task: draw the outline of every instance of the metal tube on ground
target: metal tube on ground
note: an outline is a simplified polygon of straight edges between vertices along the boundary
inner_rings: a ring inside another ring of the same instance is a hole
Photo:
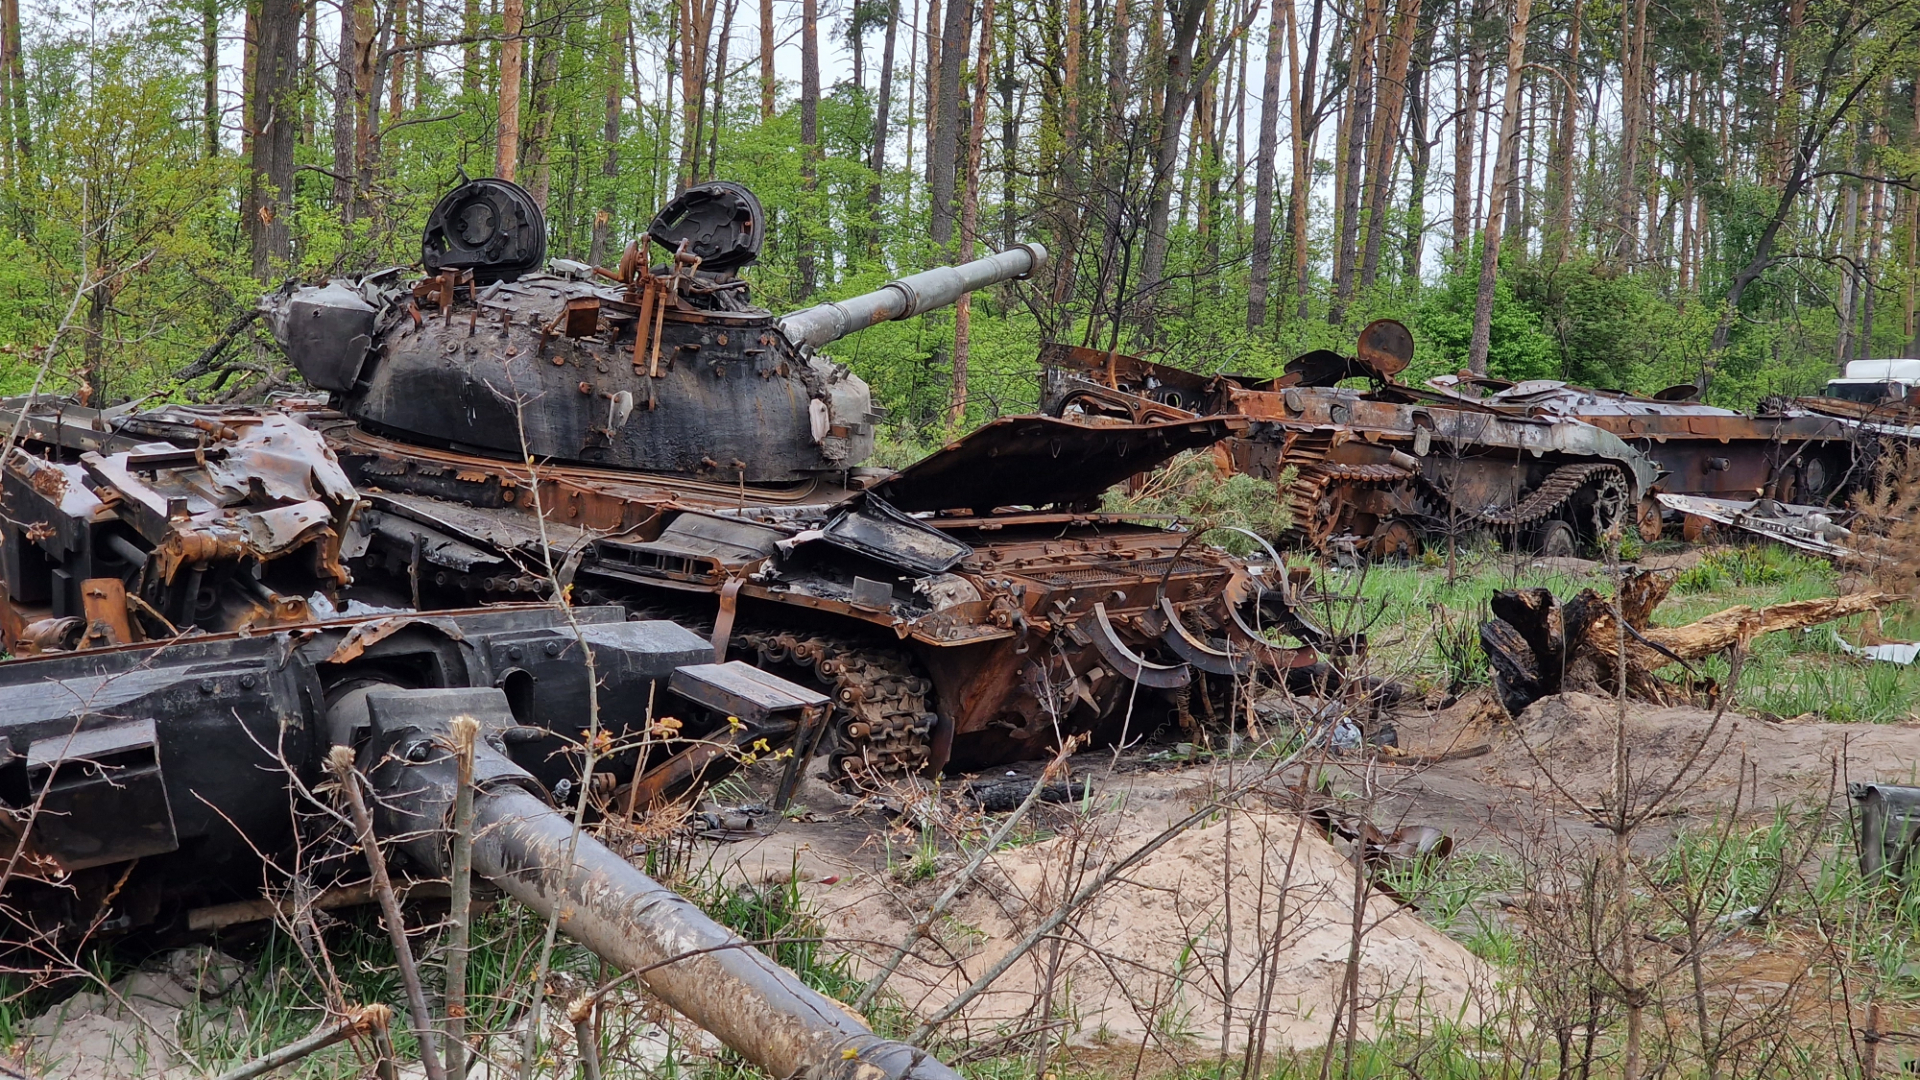
[[[579,837],[573,867],[563,867],[573,826],[569,818],[522,788],[502,785],[482,792],[475,805],[474,869],[541,914],[561,908],[560,929],[604,959],[635,973],[653,994],[774,1076],[803,1076],[818,1080],[959,1080],[959,1074],[914,1046],[878,1037],[844,1005],[806,986],[798,977],[705,915],[692,901],[650,879],[592,837]]]

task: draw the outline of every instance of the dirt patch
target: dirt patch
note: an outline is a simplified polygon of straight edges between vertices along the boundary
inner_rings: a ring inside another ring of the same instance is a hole
[[[1341,994],[1355,922],[1355,883],[1350,861],[1313,829],[1291,815],[1234,811],[1171,841],[1098,896],[1054,938],[1023,958],[948,1024],[945,1033],[981,1044],[1044,1028],[1073,1045],[1140,1044],[1174,1062],[1226,1046],[1232,1052],[1261,1039],[1270,1050],[1314,1046],[1326,1041]],[[970,890],[894,977],[888,988],[917,1016],[937,1011],[994,964],[1092,873],[1155,834],[1166,818],[1149,798],[1097,817],[1093,833],[1060,837],[998,853]],[[1473,1018],[1495,982],[1492,971],[1459,944],[1375,892],[1362,896],[1358,997],[1363,1038],[1391,1014]],[[904,897],[886,874],[868,874],[815,891],[828,936],[881,943],[898,941],[950,876],[924,883]],[[855,972],[866,977],[888,950],[878,943],[851,948]]]
[[[202,1075],[188,1064],[177,1043],[179,1021],[188,1006],[218,999],[241,980],[246,970],[239,962],[207,948],[177,950],[144,969],[113,982],[106,990],[78,993],[27,1023],[28,1059],[47,1080],[117,1080],[124,1077],[145,1076],[182,1079]]]

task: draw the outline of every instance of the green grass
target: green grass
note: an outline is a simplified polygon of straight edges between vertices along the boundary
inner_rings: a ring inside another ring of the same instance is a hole
[[[1585,587],[1610,596],[1614,585],[1602,570],[1589,574],[1536,568],[1527,561],[1483,549],[1462,552],[1453,581],[1433,554],[1417,566],[1374,565],[1361,570],[1316,570],[1320,591],[1331,596],[1312,611],[1331,628],[1369,632],[1373,673],[1406,682],[1418,690],[1459,690],[1485,682],[1487,663],[1478,643],[1478,627],[1490,615],[1486,601],[1496,589],[1547,587],[1564,602]],[[1744,660],[1735,702],[1738,709],[1773,718],[1795,718],[1811,713],[1833,722],[1896,722],[1920,717],[1920,668],[1863,660],[1846,653],[1833,639],[1836,632],[1855,642],[1874,616],[1856,618],[1757,638]],[[1758,544],[1717,549],[1679,574],[1672,592],[1655,613],[1654,625],[1678,626],[1736,605],[1762,606],[1837,595],[1839,575],[1827,561],[1774,545]],[[1920,640],[1920,613],[1903,604],[1880,615],[1880,634],[1890,640]],[[1698,674],[1724,684],[1730,672],[1726,657],[1712,657],[1693,665]],[[1674,678],[1681,670],[1670,666],[1662,674]]]

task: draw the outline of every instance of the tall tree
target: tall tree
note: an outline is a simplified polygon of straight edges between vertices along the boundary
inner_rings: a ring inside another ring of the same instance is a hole
[[[1485,374],[1490,342],[1491,314],[1507,185],[1511,182],[1513,158],[1509,148],[1515,144],[1517,131],[1527,30],[1532,0],[1514,0],[1506,67],[1506,83],[1494,172],[1488,201],[1486,222],[1481,239],[1481,263],[1469,349],[1469,368],[1476,376]]]
[[[1272,0],[1262,86],[1262,108],[1255,162],[1254,214],[1247,322],[1248,330],[1254,330],[1266,325],[1274,241],[1273,230],[1273,205],[1278,149],[1278,132],[1284,35],[1291,11],[1291,0]]]
[[[1365,289],[1374,283],[1386,226],[1387,207],[1394,183],[1395,155],[1400,139],[1400,119],[1407,97],[1407,83],[1421,11],[1421,0],[1399,0],[1390,53],[1383,78],[1376,117],[1374,138],[1368,164],[1369,174],[1366,237],[1360,272],[1360,286]]]
[[[802,168],[803,187],[810,197],[817,186],[818,120],[820,84],[818,33],[818,0],[803,0],[802,31],[802,79],[801,112]],[[812,295],[816,287],[815,268],[812,241],[804,235],[807,227],[803,222],[803,234],[796,263],[799,280],[798,291],[802,299]]]
[[[763,122],[771,121],[775,114],[776,79],[775,68],[775,31],[773,11],[773,0],[760,0],[759,7],[760,61],[760,91],[761,117]]]
[[[1345,306],[1353,296],[1354,272],[1358,257],[1362,178],[1372,120],[1376,47],[1382,21],[1384,0],[1364,0],[1362,18],[1354,37],[1349,72],[1349,94],[1337,175],[1338,226],[1333,271],[1334,290],[1327,321],[1336,325],[1343,321]]]
[[[978,229],[980,182],[989,78],[992,60],[995,0],[983,0],[978,36],[979,41],[968,142],[966,179],[963,197],[959,260],[965,262],[974,259]],[[955,339],[952,360],[952,390],[948,416],[948,425],[958,427],[965,419],[969,388],[971,294],[963,294],[955,305]]]
[[[285,266],[291,254],[289,226],[293,204],[294,152],[300,117],[298,47],[303,21],[303,0],[261,0],[252,111],[257,126],[254,133],[247,204],[252,246],[253,277],[266,284]]]
[[[880,72],[875,106],[873,136],[869,164],[874,176],[868,195],[868,203],[876,229],[871,235],[871,247],[877,252],[879,244],[879,220],[883,197],[882,182],[886,168],[886,147],[888,135],[897,26],[899,21],[899,0],[889,0]]]
[[[595,215],[591,235],[588,262],[595,266],[605,265],[610,249],[619,174],[621,126],[624,97],[624,47],[628,30],[627,24],[628,13],[625,2],[609,4],[603,16],[606,56],[601,200]]]
[[[952,243],[956,173],[959,133],[959,90],[971,20],[971,0],[947,0],[936,68],[938,77],[931,103],[934,112],[932,133],[928,148],[930,216],[929,231],[933,240],[944,248]]]
[[[498,107],[499,127],[496,160],[496,176],[507,181],[514,180],[519,159],[521,82],[523,65],[525,0],[503,0],[503,37],[500,56]]]

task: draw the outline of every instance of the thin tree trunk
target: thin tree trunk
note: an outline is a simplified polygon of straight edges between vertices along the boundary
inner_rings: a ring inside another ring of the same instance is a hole
[[[1860,274],[1860,289],[1863,294],[1859,338],[1855,348],[1855,356],[1859,359],[1873,359],[1875,355],[1874,340],[1874,328],[1877,291],[1874,280],[1879,259],[1885,208],[1885,184],[1874,183],[1872,190],[1868,218],[1865,256]],[[1884,124],[1876,135],[1876,143],[1883,138]]]
[[[519,156],[520,104],[524,41],[522,36],[524,24],[525,0],[503,0],[503,39],[500,55],[499,90],[499,132],[496,161],[496,174],[501,180],[514,181]]]
[[[1849,179],[1842,181],[1844,188],[1841,234],[1838,247],[1841,271],[1838,293],[1835,305],[1838,322],[1836,345],[1836,363],[1841,370],[1852,357],[1851,352],[1856,283],[1858,279],[1858,245],[1859,187],[1857,182]]]
[[[1497,154],[1482,243],[1480,275],[1469,349],[1469,370],[1478,375],[1485,375],[1490,341],[1491,312],[1500,243],[1500,233],[1507,185],[1511,182],[1511,155],[1505,151],[1516,139],[1524,50],[1532,0],[1515,0],[1507,58],[1507,79],[1500,131],[1500,150]]]
[[[816,166],[818,132],[817,119],[820,90],[818,35],[818,0],[803,0],[801,125],[803,186],[809,197],[809,211],[817,181]],[[814,258],[811,241],[805,236],[803,224],[803,234],[796,259],[799,294],[801,300],[811,296],[816,286]]]
[[[1317,113],[1309,108],[1313,91],[1324,0],[1314,0],[1308,35],[1308,48],[1304,75],[1299,65],[1300,47],[1297,32],[1297,8],[1289,1],[1287,26],[1289,63],[1290,133],[1293,155],[1289,200],[1290,225],[1289,240],[1294,287],[1297,295],[1297,317],[1304,320],[1309,315],[1310,285],[1308,274],[1308,249],[1307,206],[1311,175],[1311,142],[1319,121]]]
[[[1571,240],[1574,190],[1573,146],[1576,138],[1581,84],[1579,60],[1584,0],[1573,0],[1569,22],[1563,74],[1568,82],[1560,88],[1563,105],[1549,170],[1553,204],[1551,214],[1550,236],[1553,261],[1557,264],[1566,261]]]
[[[217,0],[202,0],[201,10],[202,24],[202,69],[204,124],[204,155],[210,159],[218,156],[219,148],[220,114],[218,92],[219,66],[219,8]],[[9,5],[17,4],[17,0],[4,0]],[[10,58],[1,67],[10,67]]]
[[[993,23],[996,0],[982,0],[974,91],[967,154],[967,171],[961,211],[960,262],[974,259],[978,227],[978,207],[988,88],[993,49]],[[955,306],[955,339],[952,364],[952,391],[947,424],[957,428],[964,422],[968,396],[971,294],[963,294]],[[959,53],[948,53],[957,60]]]
[[[928,0],[925,33],[926,55],[926,104],[921,119],[925,152],[923,165],[925,170],[924,180],[930,184],[933,176],[933,148],[939,97],[941,42],[943,27],[941,0]]]
[[[1475,126],[1480,122],[1479,107],[1486,62],[1485,53],[1476,39],[1470,42],[1466,59],[1464,80],[1461,76],[1461,63],[1456,60],[1455,97],[1455,136],[1453,178],[1454,191],[1452,220],[1453,250],[1456,258],[1464,259],[1470,239],[1476,186],[1474,182]],[[1471,20],[1478,15],[1480,0],[1475,0],[1472,12],[1461,24],[1460,34],[1470,33]]]
[[[627,32],[627,10],[623,2],[609,7],[604,17],[607,29],[607,61],[603,135],[604,148],[601,172],[601,201],[593,222],[588,262],[595,266],[605,265],[611,244],[612,222],[618,189],[622,105],[624,98],[624,48]]]
[[[1358,257],[1362,177],[1366,162],[1367,144],[1372,122],[1375,61],[1384,0],[1365,0],[1361,23],[1355,38],[1349,69],[1350,94],[1343,139],[1338,201],[1339,220],[1333,272],[1333,298],[1328,311],[1327,323],[1337,326],[1344,318],[1345,307],[1353,295],[1354,273]]]
[[[677,8],[680,69],[682,118],[678,189],[682,191],[699,176],[699,157],[703,146],[702,129],[705,119],[706,87],[715,0],[678,0]]]
[[[532,119],[525,152],[525,165],[530,174],[528,188],[536,203],[544,209],[548,208],[551,189],[551,139],[560,90],[558,83],[561,53],[564,48],[563,27],[569,14],[565,0],[554,0],[551,6],[544,4],[540,12],[541,21],[549,25],[549,30],[536,39],[533,60],[533,82],[530,95]]]
[[[300,112],[298,96],[298,48],[303,19],[303,0],[263,0],[260,10],[253,111],[259,125],[253,140],[249,199],[254,279],[266,284],[282,271],[291,255],[289,221],[292,211],[294,157]],[[104,298],[105,290],[95,290],[93,295]]]
[[[763,122],[770,121],[775,114],[776,96],[775,52],[775,32],[772,0],[760,0],[759,6],[760,56],[760,92],[761,114]]]
[[[389,125],[399,122],[404,110],[405,77],[408,53],[404,50],[409,43],[409,0],[392,0],[392,51],[389,63]]]
[[[1631,4],[1623,4],[1622,40],[1628,44],[1622,67],[1622,90],[1623,112],[1621,151],[1620,196],[1615,253],[1617,258],[1630,262],[1637,256],[1639,236],[1639,197],[1644,193],[1640,186],[1642,127],[1645,97],[1647,0],[1632,0]]]
[[[1379,107],[1376,114],[1374,147],[1369,164],[1372,174],[1369,195],[1366,239],[1360,274],[1360,288],[1370,288],[1375,281],[1386,223],[1386,214],[1395,174],[1395,152],[1399,143],[1400,117],[1407,95],[1407,81],[1414,43],[1419,27],[1421,0],[1400,0],[1391,54],[1381,91]]]
[[[708,150],[706,156],[704,174],[710,181],[718,176],[718,155],[723,124],[728,56],[734,18],[737,10],[738,0],[725,0],[716,57],[711,81],[713,102],[708,127]]]
[[[1407,229],[1404,241],[1402,279],[1403,287],[1411,289],[1419,283],[1424,243],[1426,190],[1435,140],[1429,138],[1432,53],[1439,26],[1439,10],[1429,7],[1423,11],[1421,33],[1409,71],[1407,117],[1410,160],[1410,189],[1407,211]]]
[[[1082,64],[1084,47],[1085,0],[1064,0],[1065,38],[1062,55],[1062,99],[1059,104],[1061,132],[1059,157],[1051,177],[1054,188],[1052,203],[1052,236],[1057,253],[1051,270],[1052,280],[1049,295],[1056,306],[1064,304],[1072,292],[1086,196],[1081,139]],[[1064,338],[1071,329],[1064,324],[1054,332]]]
[[[1014,187],[1016,152],[1020,131],[1020,117],[1024,109],[1015,108],[1015,91],[1018,86],[1023,104],[1026,90],[1016,82],[1014,64],[1014,53],[1018,46],[1012,11],[1007,19],[1005,47],[1001,49],[1001,72],[999,83],[1002,106],[1001,138],[1003,159],[1001,164],[1002,190],[1001,220],[1002,246],[1009,247],[1016,242],[1017,210]]]
[[[876,100],[874,130],[869,166],[874,175],[868,194],[869,214],[874,226],[870,238],[870,249],[877,255],[879,248],[880,213],[883,202],[882,180],[885,172],[896,36],[900,4],[899,0],[890,0]]]
[[[372,215],[371,198],[377,149],[376,126],[379,115],[375,100],[378,81],[378,38],[377,9],[373,0],[348,0],[355,9],[354,79],[353,102],[354,131],[352,185],[355,219],[364,219]],[[262,118],[256,112],[250,123],[250,130],[257,130]]]
[[[463,103],[470,107],[478,104],[482,86],[480,27],[480,0],[464,0],[462,8],[462,63],[461,82]]]
[[[947,0],[938,67],[933,135],[929,145],[930,189],[930,236],[944,248],[950,247],[953,238],[954,196],[959,134],[959,90],[971,16],[971,0]]]
[[[1248,330],[1257,330],[1266,324],[1274,240],[1273,231],[1273,203],[1276,174],[1283,38],[1290,16],[1291,0],[1272,0],[1262,87],[1262,107],[1255,166],[1254,214],[1247,322]]]

